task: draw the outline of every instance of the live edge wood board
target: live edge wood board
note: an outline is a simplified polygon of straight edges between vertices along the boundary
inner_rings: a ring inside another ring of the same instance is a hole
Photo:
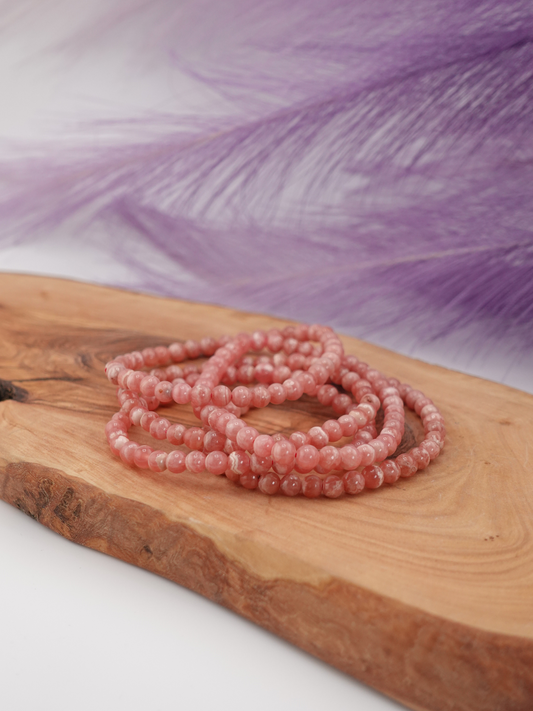
[[[343,338],[346,350],[420,389],[438,404],[446,419],[449,437],[439,460],[412,479],[352,498],[308,500],[266,496],[237,487],[223,477],[159,474],[130,469],[110,454],[102,429],[116,407],[115,393],[103,374],[103,364],[115,354],[162,343],[280,325],[277,319],[206,305],[159,298],[62,280],[3,274],[0,278],[0,488],[2,498],[65,537],[162,575],[227,607],[412,708],[463,711],[532,711],[533,699],[533,397],[510,388],[423,363],[350,338]],[[267,432],[298,430],[332,416],[310,399],[252,414],[248,419]],[[193,415],[175,406],[168,417],[193,424]],[[413,437],[420,434],[416,418],[409,419]]]

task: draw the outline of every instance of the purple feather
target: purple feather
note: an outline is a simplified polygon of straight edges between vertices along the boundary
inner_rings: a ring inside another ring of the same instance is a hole
[[[326,322],[346,332],[388,343],[402,330],[426,341],[451,335],[467,347],[482,351],[504,341],[522,355],[533,346],[533,8],[530,2],[255,2],[214,3],[206,0],[179,6],[164,1],[116,10],[107,30],[112,36],[126,21],[146,28],[145,54],[165,54],[170,66],[194,79],[200,88],[219,93],[211,113],[205,109],[195,120],[178,115],[132,117],[122,125],[137,138],[100,149],[84,144],[63,151],[60,144],[40,146],[43,155],[3,162],[2,173],[11,188],[0,202],[5,242],[52,230],[65,221],[81,240],[99,230],[108,235],[107,248],[138,274],[137,287],[158,293],[225,304],[302,320]],[[104,122],[93,130],[110,130]]]

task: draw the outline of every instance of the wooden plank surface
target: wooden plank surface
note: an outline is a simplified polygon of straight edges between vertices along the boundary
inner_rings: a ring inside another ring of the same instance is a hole
[[[447,420],[448,438],[442,457],[413,479],[353,498],[309,500],[269,497],[234,486],[223,477],[159,474],[129,469],[109,453],[102,426],[116,408],[114,391],[103,375],[103,364],[115,354],[150,345],[280,325],[270,317],[46,278],[2,274],[0,280],[0,496],[65,537],[170,578],[231,609],[415,709],[520,710],[533,709],[533,457],[533,397],[507,387],[425,364],[346,337],[345,350],[422,390],[438,404]],[[309,399],[252,414],[248,419],[266,432],[297,430],[322,421],[332,414]],[[193,417],[175,406],[168,418],[192,423]],[[415,436],[420,432],[417,420],[409,419]]]

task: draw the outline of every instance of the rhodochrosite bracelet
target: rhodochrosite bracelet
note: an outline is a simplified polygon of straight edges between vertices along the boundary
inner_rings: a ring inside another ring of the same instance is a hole
[[[351,355],[346,355],[339,337],[329,327],[300,325],[232,337],[212,338],[149,348],[119,356],[105,366],[108,379],[118,387],[117,395],[121,407],[106,426],[106,433],[112,452],[129,465],[156,471],[222,474],[247,489],[257,489],[263,493],[335,498],[345,494],[356,494],[409,477],[426,467],[442,451],[445,434],[444,420],[435,405],[418,390],[387,376]],[[299,399],[305,394],[316,398],[338,416],[304,432],[294,432],[290,436],[262,434],[241,419],[248,410]],[[426,433],[422,442],[409,451],[395,456],[404,432],[404,405],[418,413]],[[171,403],[190,405],[200,424],[189,428],[160,416],[155,409]],[[183,448],[169,452],[133,442],[128,434],[131,426],[140,426],[155,438]],[[383,415],[379,433],[376,422],[378,412]],[[208,358],[202,363],[184,363],[201,357]]]

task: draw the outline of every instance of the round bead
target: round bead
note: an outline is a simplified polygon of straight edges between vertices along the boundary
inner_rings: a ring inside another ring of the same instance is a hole
[[[310,498],[316,498],[320,496],[322,492],[323,484],[322,479],[315,475],[308,475],[303,479],[302,484],[302,493],[305,497]]]
[[[294,461],[296,453],[296,449],[293,443],[287,440],[276,441],[272,448],[271,454],[274,462],[282,467],[290,465],[294,466]]]
[[[302,483],[300,477],[296,474],[291,473],[283,477],[281,481],[280,488],[283,494],[290,497],[295,496],[299,494],[302,488]]]
[[[204,453],[199,451],[191,451],[185,458],[185,462],[186,468],[189,472],[194,473],[202,473],[205,469],[205,463],[206,457]]]
[[[273,495],[279,490],[280,486],[280,479],[276,474],[272,472],[268,472],[260,477],[258,486],[261,492],[268,495]]]
[[[319,463],[320,457],[318,449],[314,446],[310,444],[305,444],[296,451],[296,461],[295,465],[297,470],[301,473],[307,473],[313,470]]]
[[[370,465],[363,468],[362,472],[361,472],[364,478],[366,488],[373,489],[380,487],[384,481],[384,475],[382,470],[380,466],[376,465]]]
[[[346,493],[352,495],[356,495],[361,493],[365,487],[365,478],[360,472],[356,470],[348,471],[343,475],[343,483],[344,489]]]
[[[329,475],[324,479],[323,484],[323,493],[325,497],[332,498],[337,498],[341,496],[344,492],[344,488],[343,479],[335,475]]]
[[[380,464],[380,465],[384,478],[384,483],[391,484],[395,483],[399,479],[400,475],[400,470],[398,466],[394,461],[390,460],[386,460]]]
[[[274,443],[274,441],[271,436],[264,434],[266,435],[258,435],[255,439],[253,445],[253,450],[255,454],[261,457],[270,457]]]

